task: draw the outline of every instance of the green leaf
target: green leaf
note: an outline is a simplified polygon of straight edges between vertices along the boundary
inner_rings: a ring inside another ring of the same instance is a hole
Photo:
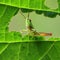
[[[1,44],[0,42],[0,54],[7,48],[9,44],[5,43],[6,44]]]
[[[30,9],[37,10],[50,11],[60,13],[60,0],[52,0],[54,1],[50,0],[0,0],[0,4],[3,4],[15,7],[21,8],[25,8]],[[55,3],[52,3],[53,2]]]
[[[14,15],[14,16],[18,13],[19,9],[17,9]]]
[[[60,41],[60,38],[56,38],[53,37],[49,38],[49,41]]]
[[[15,7],[23,8],[25,8],[37,10],[51,11],[58,12],[59,14],[60,10],[59,8],[55,10],[56,9],[51,9],[45,6],[44,3],[45,0],[40,0],[42,1],[38,0],[30,0],[30,2],[27,1],[29,0],[18,0],[20,1],[16,0],[0,0],[0,3],[2,4],[6,4],[6,5],[0,5],[0,59],[3,60],[60,60],[60,42],[55,42],[56,39],[57,40],[60,40],[60,37],[59,39],[55,38],[48,39],[50,40],[48,41],[44,41],[44,37],[37,36],[37,37],[28,36],[22,37],[22,35],[18,32],[9,32],[9,27],[8,26],[11,18],[17,13],[19,9]],[[60,6],[59,4],[60,4],[58,1],[58,5]],[[5,6],[7,5],[11,5],[9,6]],[[11,6],[15,6],[13,7],[9,7]],[[51,41],[53,40],[54,40],[54,41]]]
[[[15,8],[3,5],[0,5],[0,14],[1,12],[0,17],[0,29],[2,26],[2,28],[7,26],[9,24],[10,20],[13,16],[17,10],[19,8]]]
[[[21,38],[18,36],[19,35],[17,32],[9,32],[9,27],[8,26],[11,19],[14,16],[17,10],[20,10],[18,8],[15,7],[9,7],[10,6],[0,5],[0,43],[2,43],[2,42],[9,42],[11,40],[11,41],[20,41]],[[15,34],[16,33],[16,34]],[[21,36],[21,35],[20,35]],[[15,39],[16,39],[16,40]],[[17,40],[18,39],[18,40]]]
[[[45,59],[50,60],[60,60],[60,50],[59,52],[60,46],[60,41],[56,42],[55,43],[51,49],[47,54],[48,55],[44,56],[45,57],[41,60],[47,60]]]
[[[40,41],[42,42],[35,42],[27,43],[29,42],[23,43],[10,43],[6,49],[0,54],[0,59],[3,60],[59,60],[60,58],[60,42],[44,42]],[[1,46],[1,51],[3,49]],[[0,45],[1,45],[1,44],[0,43]],[[2,45],[3,47],[3,44]],[[5,47],[4,46],[4,48],[5,48]]]
[[[19,42],[25,42],[29,41],[27,42],[35,41],[39,41],[37,40],[42,41],[42,40],[46,41],[45,38],[37,36],[38,37],[34,37],[34,35],[31,39],[27,37],[22,38],[22,37],[21,33],[17,32],[9,32],[9,27],[8,26],[11,19],[19,10],[19,8],[9,6],[3,5],[0,4],[0,43],[3,43],[1,42],[6,43]],[[49,41],[51,41],[50,39]],[[29,10],[28,9],[28,11],[29,11]],[[53,40],[52,39],[52,41],[53,41]],[[57,41],[58,41],[58,40],[57,39]],[[59,41],[60,41],[60,40],[59,39]]]

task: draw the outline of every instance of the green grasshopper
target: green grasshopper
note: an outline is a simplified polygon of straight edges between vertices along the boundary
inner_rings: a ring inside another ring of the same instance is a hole
[[[37,32],[34,28],[33,23],[32,25],[32,21],[33,20],[29,19],[29,11],[28,14],[28,18],[26,18],[21,12],[21,15],[23,15],[26,21],[26,30],[24,30],[28,32],[28,35],[41,36],[52,36],[52,33],[39,32]]]

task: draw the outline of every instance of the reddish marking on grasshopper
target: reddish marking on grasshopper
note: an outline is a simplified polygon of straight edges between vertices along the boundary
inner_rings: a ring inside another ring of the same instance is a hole
[[[42,32],[35,32],[35,34],[33,35],[40,36],[52,36],[52,33],[48,33]]]
[[[38,34],[41,36],[52,36],[52,33],[47,33],[43,32]]]

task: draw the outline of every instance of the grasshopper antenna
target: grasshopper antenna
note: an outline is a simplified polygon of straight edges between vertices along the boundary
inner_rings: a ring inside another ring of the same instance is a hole
[[[24,18],[25,20],[26,18],[23,14],[21,10],[20,9],[20,13]]]
[[[29,11],[28,13],[28,20],[29,18]]]

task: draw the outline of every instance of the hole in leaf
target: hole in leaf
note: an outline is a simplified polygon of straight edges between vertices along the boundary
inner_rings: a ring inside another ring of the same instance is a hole
[[[44,4],[51,9],[57,9],[58,7],[58,1],[56,0],[45,0]]]
[[[57,15],[55,18],[50,18],[43,15],[44,14],[39,15],[34,12],[33,11],[30,15],[30,19],[31,19],[35,29],[39,32],[52,32],[54,38],[55,37],[60,37],[60,31],[59,27],[60,21],[60,16]],[[19,11],[18,14],[14,16],[11,20],[10,24],[9,25],[9,30],[11,31],[15,31],[20,32],[20,30],[22,30],[26,29],[25,25],[25,21],[23,17],[20,13]],[[27,16],[27,13],[22,13],[26,16]],[[42,37],[38,37],[41,39],[42,39]],[[35,40],[37,39],[36,37]],[[50,14],[49,13],[49,15],[50,15]],[[24,36],[24,38],[25,38],[25,37]],[[26,39],[27,39],[27,38],[26,37]],[[31,41],[31,38],[30,39]],[[23,38],[23,40],[24,40],[24,39]],[[40,39],[38,39],[38,40],[39,40]]]
[[[13,16],[10,22],[9,27],[9,31],[12,31],[21,32],[19,31],[25,29],[25,21],[23,17],[22,15],[21,17],[20,11],[14,16]]]

